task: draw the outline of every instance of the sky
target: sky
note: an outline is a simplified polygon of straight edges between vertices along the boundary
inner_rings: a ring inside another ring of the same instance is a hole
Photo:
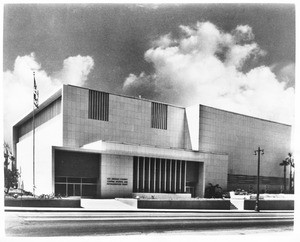
[[[4,140],[11,142],[12,125],[32,110],[33,72],[35,70],[41,103],[64,84],[70,84],[120,94],[135,96],[182,106],[187,106],[199,103],[222,109],[283,123],[292,124],[294,115],[295,59],[295,6],[291,4],[51,4],[4,4],[3,37],[3,54]]]

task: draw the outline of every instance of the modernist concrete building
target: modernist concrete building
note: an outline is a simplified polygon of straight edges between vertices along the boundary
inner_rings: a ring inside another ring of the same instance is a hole
[[[259,146],[265,150],[261,163],[261,171],[262,189],[280,189],[283,183],[283,169],[278,165],[290,150],[291,126],[200,105],[185,108],[139,98],[123,96],[64,84],[61,90],[44,102],[35,112],[35,158],[34,177],[36,188],[36,194],[43,194],[57,193],[68,196],[97,197],[101,198],[130,197],[135,193],[190,193],[194,196],[203,197],[205,188],[208,183],[219,184],[224,190],[256,188],[257,158],[253,152]],[[32,112],[13,127],[14,147],[18,167],[21,172],[21,182],[26,190],[33,191],[33,155]]]

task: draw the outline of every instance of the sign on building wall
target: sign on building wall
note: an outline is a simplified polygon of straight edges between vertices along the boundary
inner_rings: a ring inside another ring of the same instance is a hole
[[[128,178],[107,178],[107,185],[128,185]]]

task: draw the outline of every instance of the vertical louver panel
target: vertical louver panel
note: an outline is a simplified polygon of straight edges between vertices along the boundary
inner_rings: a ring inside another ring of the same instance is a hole
[[[88,114],[88,118],[90,119],[94,119],[98,120],[107,121],[109,120],[109,94],[107,93],[91,90],[89,90],[89,99]]]
[[[166,193],[164,192],[180,193],[185,192],[186,180],[186,161],[180,160],[163,159],[150,157],[138,157],[134,156],[133,159],[133,191],[137,192]]]
[[[165,104],[156,103],[152,102],[151,109],[151,126],[152,128],[163,129],[167,130],[167,114],[168,106]]]

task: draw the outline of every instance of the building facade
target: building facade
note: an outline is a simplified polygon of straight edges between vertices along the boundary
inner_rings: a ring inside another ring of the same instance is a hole
[[[130,197],[137,193],[191,193],[193,197],[203,197],[207,183],[218,184],[225,190],[255,188],[257,169],[257,158],[253,154],[258,145],[265,150],[261,165],[262,188],[281,189],[283,182],[283,169],[278,165],[290,150],[291,126],[221,110],[201,105],[197,105],[186,108],[139,98],[123,96],[64,84],[61,89],[35,110],[35,148],[33,152],[32,112],[13,126],[14,147],[18,167],[21,172],[21,182],[25,190],[32,191],[34,183],[36,194],[47,194],[54,193],[66,196],[75,196],[105,198]],[[35,158],[33,163],[33,153]]]

